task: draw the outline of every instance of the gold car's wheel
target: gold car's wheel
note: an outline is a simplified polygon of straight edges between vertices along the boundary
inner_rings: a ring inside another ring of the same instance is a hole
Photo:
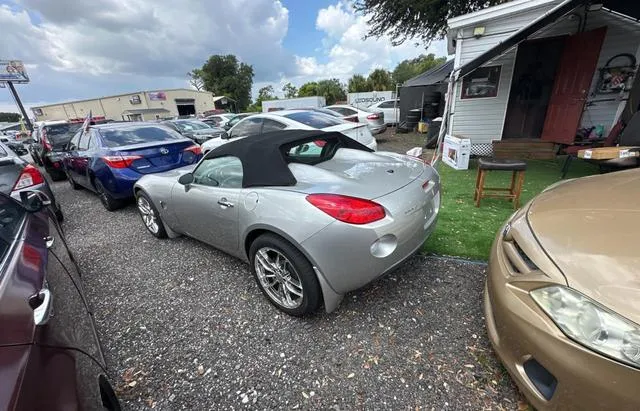
[[[287,241],[277,235],[269,233],[260,236],[251,244],[249,252],[251,267],[257,282],[262,292],[274,306],[290,315],[301,316],[315,311],[319,306],[321,299],[321,293],[318,280],[312,266],[302,253]]]

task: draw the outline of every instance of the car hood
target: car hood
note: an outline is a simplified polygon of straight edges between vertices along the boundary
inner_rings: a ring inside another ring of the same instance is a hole
[[[640,253],[638,249],[638,236],[640,232],[640,170],[631,170],[573,180],[544,192],[535,199],[528,212],[528,220],[541,245],[564,274],[568,285],[640,325]]]

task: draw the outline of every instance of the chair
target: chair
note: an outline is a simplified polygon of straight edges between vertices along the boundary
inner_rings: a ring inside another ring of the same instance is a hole
[[[476,207],[480,207],[481,198],[490,197],[505,198],[513,202],[515,210],[519,207],[519,203],[527,165],[526,162],[519,160],[490,158],[480,158],[478,161],[478,171],[475,190],[474,199]],[[484,187],[485,178],[488,171],[511,171],[512,175],[510,187],[506,188],[500,188]]]

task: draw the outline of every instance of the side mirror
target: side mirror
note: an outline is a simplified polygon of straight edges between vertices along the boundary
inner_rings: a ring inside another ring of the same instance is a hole
[[[41,210],[45,207],[51,205],[51,200],[45,193],[38,191],[21,191],[20,194],[20,198],[23,205],[29,212],[37,212]]]
[[[192,173],[186,173],[179,177],[178,182],[182,185],[187,185],[193,183],[194,179],[194,177]]]
[[[225,131],[220,135],[221,139],[229,139],[230,137],[227,131]]]

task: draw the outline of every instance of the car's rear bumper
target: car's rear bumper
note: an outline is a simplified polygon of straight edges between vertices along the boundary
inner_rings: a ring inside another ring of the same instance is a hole
[[[354,225],[336,221],[301,243],[304,248],[311,257],[315,266],[335,293],[341,295],[361,287],[390,271],[418,250],[433,231],[436,224],[440,201],[439,183],[434,183],[427,193],[423,189],[421,183],[415,182],[393,193],[394,202],[385,202],[383,198],[376,200],[386,208],[387,216],[382,220],[364,225]],[[415,202],[405,200],[408,198],[416,198]]]
[[[386,131],[387,127],[387,124],[375,125],[370,124],[369,127],[370,130],[373,136],[374,135],[380,134]]]
[[[64,154],[60,152],[47,152],[42,159],[43,165],[47,171],[54,170],[59,170],[60,172],[64,172],[63,163]]]
[[[143,175],[133,170],[126,168],[128,169],[111,169],[107,172],[97,176],[104,187],[111,196],[116,199],[128,199],[133,197],[134,193],[133,189],[134,185]]]
[[[640,409],[640,396],[635,392],[640,385],[640,370],[629,367],[600,355],[576,343],[565,336],[548,316],[540,309],[527,292],[513,283],[501,246],[503,235],[499,235],[492,248],[484,296],[484,310],[489,338],[498,356],[520,389],[536,409],[598,409],[635,410]]]

